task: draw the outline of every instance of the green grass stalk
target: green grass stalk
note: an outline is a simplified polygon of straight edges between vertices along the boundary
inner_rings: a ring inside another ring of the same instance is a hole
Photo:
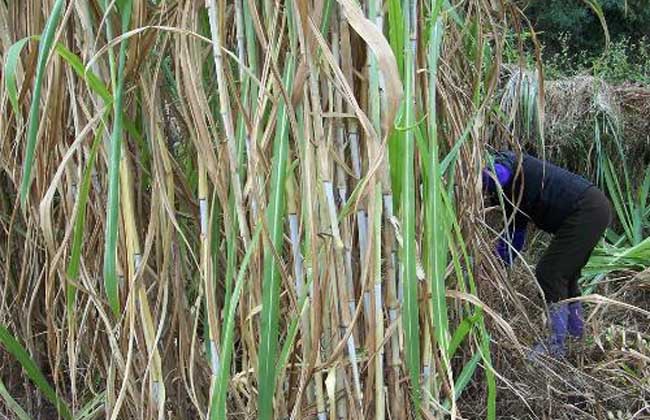
[[[121,40],[118,62],[117,71],[112,70],[115,66],[111,66],[111,73],[114,77],[115,99],[113,103],[113,125],[112,129],[108,163],[109,167],[108,176],[109,180],[108,189],[108,200],[106,218],[106,233],[104,251],[104,283],[108,300],[114,315],[118,316],[120,312],[119,287],[116,269],[119,204],[119,190],[120,186],[119,177],[123,130],[123,105],[125,70],[128,40]],[[132,0],[126,0],[121,11],[121,28],[123,33],[128,30],[132,9]],[[110,12],[106,10],[109,15],[107,22],[107,34],[110,40],[112,33],[110,22]],[[108,9],[108,0],[104,1],[104,8]]]
[[[405,36],[410,40],[405,45],[405,81],[403,111],[403,116],[406,129],[402,143],[402,173],[401,222],[403,230],[402,269],[404,277],[404,298],[402,315],[403,319],[406,363],[410,381],[410,389],[415,418],[419,418],[421,394],[420,389],[420,338],[418,294],[418,280],[416,274],[416,253],[415,232],[416,216],[414,163],[415,157],[414,132],[412,128],[415,124],[415,91],[417,34],[416,13],[417,8],[415,0],[410,0],[408,10],[408,24],[405,28]]]
[[[56,0],[44,28],[42,37],[39,47],[36,75],[34,85],[34,89],[31,101],[28,122],[28,127],[24,158],[22,179],[20,189],[20,197],[21,207],[25,209],[28,194],[32,179],[31,175],[38,138],[37,139],[40,122],[40,112],[39,114],[42,85],[45,75],[47,62],[51,52],[55,34],[56,28],[59,22],[65,1],[63,0]],[[15,112],[17,109],[17,100],[13,98],[12,103]]]
[[[258,372],[259,378],[259,418],[263,420],[270,420],[273,416],[273,399],[276,387],[276,369],[279,326],[279,301],[280,271],[274,255],[275,250],[279,251],[282,245],[283,231],[283,224],[286,211],[286,195],[285,184],[288,154],[288,136],[289,132],[287,112],[287,105],[283,102],[279,105],[278,120],[274,144],[270,199],[266,217],[269,231],[269,242],[265,248],[263,286],[263,297],[261,321],[260,351]],[[294,74],[294,68],[293,58],[289,56],[286,63],[283,86],[291,86]]]

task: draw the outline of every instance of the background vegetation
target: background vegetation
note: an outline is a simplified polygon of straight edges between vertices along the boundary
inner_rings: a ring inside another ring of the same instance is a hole
[[[594,2],[584,1],[528,0],[517,0],[526,18],[522,22],[524,29],[520,34],[524,41],[527,61],[531,64],[535,59],[530,31],[534,30],[543,51],[543,64],[550,79],[588,73],[609,82],[619,84],[624,82],[643,83],[647,84],[650,80],[650,70],[648,66],[650,51],[650,10],[644,0],[606,0]],[[519,36],[513,31],[510,35],[510,41],[505,55],[512,61],[519,58],[518,42]]]
[[[607,36],[613,41],[628,39],[635,43],[650,35],[650,29],[647,25],[650,14],[645,0],[604,0],[597,2],[565,2],[557,0],[537,0],[533,1],[519,0],[518,4],[523,10],[535,29],[540,33],[540,40],[546,44],[552,52],[557,52],[563,48],[560,42],[563,34],[567,34],[570,39],[570,48],[573,53],[580,53],[585,51],[596,56],[604,50]],[[598,11],[602,12],[609,34],[605,33]]]

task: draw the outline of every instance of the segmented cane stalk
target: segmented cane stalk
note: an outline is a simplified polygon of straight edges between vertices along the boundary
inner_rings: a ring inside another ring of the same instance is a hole
[[[200,256],[201,276],[205,293],[205,298],[206,318],[208,329],[207,334],[211,373],[212,378],[211,383],[210,400],[212,400],[220,367],[220,349],[218,345],[218,341],[220,336],[219,321],[217,316],[219,311],[215,299],[215,291],[211,257],[210,252],[209,190],[207,172],[200,155],[198,158],[198,188],[199,222]]]
[[[374,279],[374,295],[375,335],[375,400],[375,419],[385,419],[384,372],[384,345],[383,341],[384,333],[384,321],[382,283],[382,271],[381,267],[382,257],[382,191],[377,187],[374,200],[374,241],[374,271],[373,275]]]
[[[376,261],[374,277],[374,288],[373,292],[375,325],[375,418],[384,420],[385,414],[384,381],[384,366],[383,362],[384,352],[383,340],[384,330],[383,303],[381,261],[382,255],[381,244],[390,245],[382,240],[381,228],[382,202],[382,195],[390,196],[390,180],[387,159],[380,168],[378,189],[376,193],[378,197],[373,197],[375,210],[374,235],[375,246],[374,257]],[[374,53],[368,47],[368,102],[369,116],[375,131],[381,137],[382,130],[381,123],[381,117],[382,101],[380,89],[380,83],[381,75],[379,71],[377,59]],[[378,0],[370,0],[368,4],[368,12],[369,18],[381,32],[383,23],[382,17],[381,4]],[[368,145],[369,152],[378,154],[378,145]],[[369,156],[370,161],[374,161],[376,158]]]
[[[355,90],[355,81],[352,57],[352,50],[349,25],[343,16],[340,16],[341,62],[341,68],[351,89]],[[350,118],[346,122],[347,141],[350,148],[350,156],[354,178],[357,182],[361,179],[362,173],[362,165],[358,123],[356,119]],[[358,257],[357,261],[360,267],[365,266],[365,257],[367,253],[367,240],[368,236],[367,217],[364,200],[360,200],[357,205],[356,218],[357,225]],[[366,322],[370,319],[370,296],[367,290],[364,295],[363,304],[363,311]],[[345,108],[345,112],[350,113],[354,112],[351,105],[346,101]],[[364,285],[360,285],[362,289]]]
[[[122,195],[121,204],[123,217],[127,252],[128,269],[126,270],[130,283],[130,289],[136,291],[135,298],[139,312],[145,339],[151,363],[150,377],[151,385],[151,398],[157,405],[158,411],[163,410],[166,397],[164,382],[162,376],[162,363],[156,339],[156,331],[142,274],[142,253],[136,224],[135,203],[133,195],[134,188],[131,165],[129,155],[124,151],[120,166],[120,182]]]
[[[317,225],[318,219],[316,215],[314,191],[317,184],[317,172],[314,146],[311,140],[311,110],[307,103],[304,103],[303,114],[304,125],[306,137],[304,141],[303,158],[305,162],[304,169],[304,179],[305,183],[303,191],[306,198],[304,202],[307,229],[306,233],[305,262],[305,267],[308,283],[312,285],[310,296],[311,307],[310,316],[310,325],[319,326],[322,315],[321,311],[322,276],[319,270],[322,265],[318,263],[321,256],[316,245],[317,235]],[[317,413],[319,420],[326,420],[326,408],[323,387],[323,375],[321,370],[315,370],[313,383],[316,402]],[[310,337],[312,354],[309,361],[315,365],[319,365],[321,360],[319,328],[312,328]],[[305,87],[304,95],[309,94]]]
[[[341,222],[341,238],[343,242],[343,248],[336,251],[337,255],[336,262],[338,273],[339,308],[340,312],[342,333],[346,333],[351,326],[351,319],[356,310],[356,302],[354,294],[354,284],[352,270],[352,236],[349,217],[345,217]],[[363,416],[363,398],[356,345],[358,336],[356,332],[357,328],[353,329],[347,340],[347,350],[351,365],[354,389],[354,401],[350,404],[356,404],[355,409],[359,416]],[[340,163],[335,168],[335,176],[339,198],[341,203],[347,202],[347,174]],[[337,152],[342,159],[345,155],[344,124],[338,123],[334,129]],[[332,30],[333,45],[332,52],[335,57],[340,57],[340,33],[339,28],[341,24],[340,18],[335,20]],[[343,98],[339,92],[331,92],[334,98],[330,99],[334,104],[336,113],[343,113]]]
[[[384,256],[386,267],[386,305],[388,312],[389,325],[393,326],[399,324],[399,305],[397,293],[397,275],[398,271],[397,264],[398,260],[395,237],[390,221],[394,217],[393,212],[393,195],[384,195],[383,199],[384,213],[385,217],[384,222],[385,227],[384,232]],[[403,402],[402,393],[400,389],[400,373],[402,364],[400,354],[400,329],[395,329],[391,336],[388,353],[389,377],[389,396],[393,410],[403,409]],[[401,414],[406,415],[403,411],[396,412]],[[393,416],[401,416],[393,412]]]
[[[212,41],[212,50],[217,76],[220,106],[220,112],[224,128],[227,141],[227,148],[230,173],[230,179],[235,197],[235,203],[240,233],[243,242],[244,248],[247,248],[250,241],[250,235],[243,203],[241,182],[239,176],[239,168],[237,164],[236,141],[234,126],[232,118],[230,101],[224,68],[222,46],[221,24],[225,19],[225,10],[222,8],[217,8],[216,0],[206,0],[206,5],[208,11]]]

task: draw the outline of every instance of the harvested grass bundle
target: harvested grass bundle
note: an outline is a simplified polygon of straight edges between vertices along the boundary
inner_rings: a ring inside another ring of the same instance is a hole
[[[580,125],[593,120],[595,115],[602,115],[612,120],[616,126],[620,125],[621,112],[619,104],[615,102],[614,91],[610,86],[600,79],[590,76],[580,76],[569,79],[565,79],[547,82],[546,101],[546,133],[555,147],[561,147],[575,140],[575,131],[580,129]]]
[[[621,154],[625,157],[626,162],[636,175],[648,161],[648,132],[650,124],[645,116],[650,110],[650,88],[637,86],[625,85],[612,86],[597,78],[590,76],[580,76],[572,78],[546,82],[545,132],[550,154],[554,159],[564,162],[570,167],[585,173],[596,174],[598,153],[606,153],[619,164],[623,161]],[[602,136],[604,151],[598,151],[597,136]],[[596,129],[595,125],[600,125],[601,129]],[[584,159],[585,154],[590,159]]]
[[[502,118],[510,129],[515,140],[531,153],[544,154],[546,158],[603,181],[602,157],[607,154],[617,165],[625,163],[638,174],[650,160],[648,153],[650,124],[646,117],[650,109],[650,87],[627,84],[611,85],[596,77],[585,75],[555,80],[545,80],[544,85],[544,102],[543,122],[538,118],[539,94],[537,72],[531,71],[508,65],[504,74],[500,109],[503,113]],[[542,147],[542,133],[544,142]]]

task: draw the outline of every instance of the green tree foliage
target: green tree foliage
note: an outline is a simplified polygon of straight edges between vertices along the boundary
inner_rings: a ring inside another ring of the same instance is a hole
[[[575,53],[584,49],[597,54],[603,51],[605,40],[604,33],[599,19],[586,2],[577,0],[527,0],[519,2],[537,32],[541,32],[540,39],[551,52],[559,52],[562,47],[560,40],[562,34],[569,34],[571,49]],[[650,37],[650,8],[647,0],[599,0],[598,2],[602,8],[612,40],[628,38],[633,44],[644,37]]]

